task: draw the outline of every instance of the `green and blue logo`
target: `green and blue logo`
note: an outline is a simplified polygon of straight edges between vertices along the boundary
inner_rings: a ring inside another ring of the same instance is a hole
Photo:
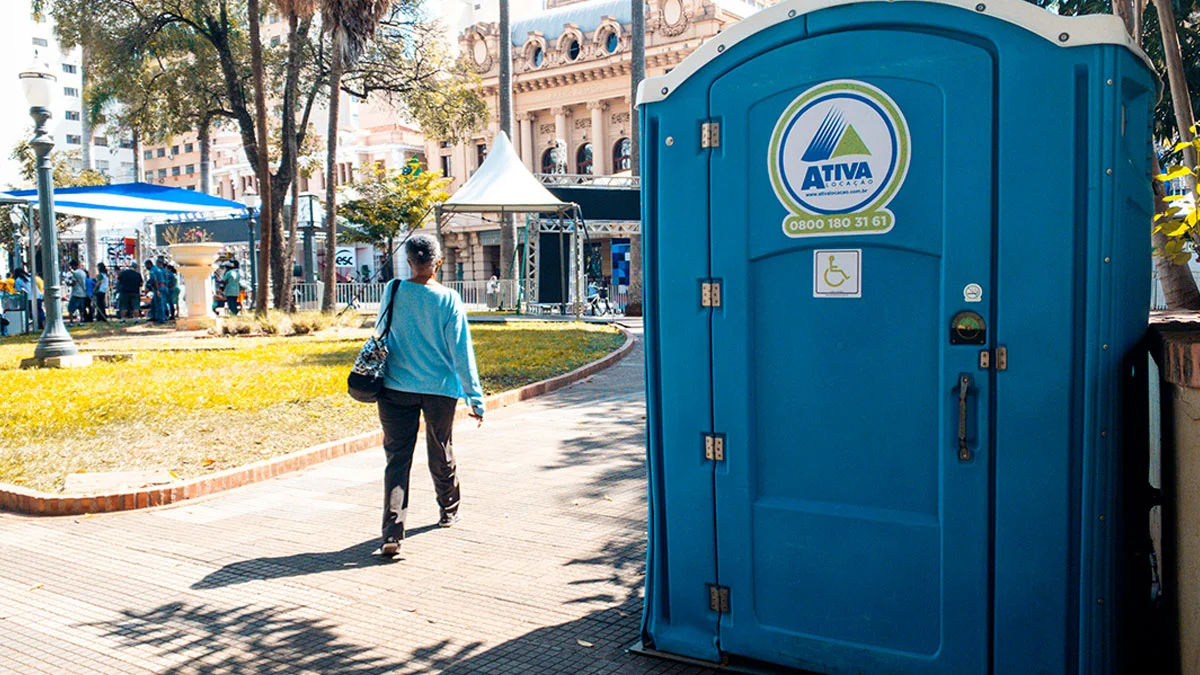
[[[886,93],[870,84],[852,80],[837,80],[812,87],[791,102],[780,117],[770,138],[769,173],[776,196],[789,211],[783,222],[784,233],[792,237],[849,234],[877,234],[892,230],[895,217],[887,207],[906,177],[910,158],[908,123],[896,104]]]

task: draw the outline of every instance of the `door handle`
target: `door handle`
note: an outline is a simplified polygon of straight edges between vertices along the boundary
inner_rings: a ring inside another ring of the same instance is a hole
[[[973,454],[968,445],[968,421],[967,398],[972,385],[972,377],[968,374],[960,374],[959,378],[958,405],[958,458],[960,462],[967,462],[972,460]]]

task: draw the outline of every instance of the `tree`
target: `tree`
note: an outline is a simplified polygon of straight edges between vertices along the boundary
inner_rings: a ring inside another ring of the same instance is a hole
[[[301,56],[299,38],[301,20],[310,21],[315,12],[318,0],[273,0],[276,7],[288,20],[287,62],[299,64]],[[282,128],[282,135],[285,145],[290,145],[289,154],[292,163],[290,170],[294,177],[291,183],[291,197],[292,207],[289,211],[287,249],[284,258],[287,262],[294,260],[298,225],[299,183],[298,179],[301,175],[299,160],[301,153],[294,128]],[[289,68],[287,70],[283,98],[283,110],[296,111],[299,94],[299,68]],[[294,297],[292,291],[294,280],[291,270],[282,270],[279,276],[280,289],[276,296],[286,303],[288,311],[294,311]],[[312,139],[312,133],[305,133],[305,139]],[[284,125],[292,115],[285,115]]]
[[[295,142],[280,142],[281,154],[270,175],[270,224],[270,256],[275,283],[283,282],[282,204],[299,170],[296,156],[310,128],[311,115],[327,91],[331,64],[330,36],[313,28],[316,21],[299,13],[303,2],[286,5],[290,29],[292,11],[297,13],[295,34],[287,46],[265,47],[262,56],[267,105],[283,100],[288,81],[296,82],[296,97],[273,110],[259,111],[249,90],[253,76],[249,34],[249,0],[38,0],[35,11],[48,6],[55,19],[56,36],[62,47],[87,46],[95,85],[105,78],[111,81],[105,95],[138,113],[117,112],[113,115],[151,138],[153,129],[205,130],[207,122],[232,125],[239,132],[247,162],[257,167],[260,153],[269,143],[257,127],[260,113],[281,118],[281,133]],[[346,67],[345,80],[365,95],[385,94],[395,103],[398,114],[413,114],[419,121],[426,110],[447,116],[440,126],[452,129],[472,124],[469,113],[459,118],[459,109],[429,108],[425,97],[470,96],[469,83],[442,52],[420,50],[419,45],[436,41],[437,26],[421,20],[417,0],[398,2],[376,32],[374,42],[387,48],[368,47],[370,68]],[[276,285],[276,302],[282,306],[289,302]],[[104,25],[104,31],[90,31],[92,25]]]
[[[255,171],[261,202],[259,276],[255,290],[255,306],[257,314],[265,314],[268,304],[272,262],[274,230],[272,217],[271,178],[267,153],[261,147],[252,165]],[[265,144],[267,137],[266,96],[260,27],[261,13],[258,0],[248,0],[249,37],[256,116],[255,120],[258,140]]]
[[[342,230],[341,241],[345,243],[363,243],[386,247],[388,266],[394,253],[395,239],[402,234],[422,227],[428,220],[435,206],[447,200],[450,194],[445,189],[450,180],[435,172],[423,170],[420,162],[414,158],[401,170],[387,169],[378,165],[369,165],[360,172],[361,180],[351,188],[343,188],[342,195],[349,198],[340,207],[341,216],[353,225]]]
[[[334,311],[334,294],[336,282],[336,268],[335,264],[337,201],[334,181],[338,145],[340,94],[344,72],[357,61],[367,43],[374,35],[391,4],[391,0],[321,0],[322,26],[331,38],[331,65],[329,75],[329,119],[327,135],[326,234],[325,278],[321,305],[324,312]]]

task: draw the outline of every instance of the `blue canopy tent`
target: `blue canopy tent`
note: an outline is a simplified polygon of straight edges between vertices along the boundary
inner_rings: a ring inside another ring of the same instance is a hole
[[[219,218],[243,218],[247,216],[247,207],[241,203],[189,190],[137,182],[95,186],[58,188],[54,189],[55,211],[60,214],[107,221],[142,221],[147,219],[192,221]],[[31,203],[37,203],[37,190],[5,191],[0,196]]]

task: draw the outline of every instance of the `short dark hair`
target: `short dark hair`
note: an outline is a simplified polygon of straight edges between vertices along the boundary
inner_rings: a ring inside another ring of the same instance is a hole
[[[413,262],[424,265],[431,264],[441,259],[442,254],[440,245],[435,238],[427,234],[415,234],[410,237],[405,245],[406,256]]]
[[[80,264],[78,259],[72,259],[69,261],[69,265],[72,269],[77,268],[78,268]]]

